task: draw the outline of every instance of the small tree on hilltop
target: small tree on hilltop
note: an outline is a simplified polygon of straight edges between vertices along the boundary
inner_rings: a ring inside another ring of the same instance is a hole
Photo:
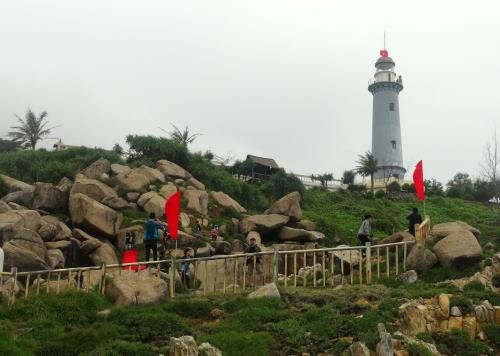
[[[325,188],[327,188],[328,181],[334,180],[333,179],[333,174],[331,173],[323,173],[325,174],[317,175],[311,175],[311,179],[312,181],[316,181],[316,180],[320,182],[322,187]]]
[[[171,126],[172,126],[174,130],[170,132],[168,132],[162,128],[160,126],[159,129],[169,134],[170,135],[170,139],[175,142],[183,145],[186,146],[191,143],[198,137],[202,134],[198,133],[192,134],[190,131],[189,127],[187,125],[182,131],[177,127],[173,124],[171,122]]]
[[[351,170],[347,170],[343,172],[342,179],[342,183],[347,185],[351,185],[354,184],[355,174],[357,174],[353,171]]]
[[[364,177],[370,177],[371,187],[372,194],[374,189],[374,175],[378,170],[377,166],[378,162],[370,151],[368,151],[363,155],[358,155],[358,160],[356,163],[358,164],[355,169],[356,173],[357,173]]]
[[[8,135],[15,142],[26,148],[34,150],[38,141],[42,140],[44,136],[50,135],[52,128],[46,128],[48,122],[46,118],[48,114],[44,111],[37,117],[29,108],[23,119],[17,115],[15,115],[21,125],[10,127],[15,130],[8,133]]]

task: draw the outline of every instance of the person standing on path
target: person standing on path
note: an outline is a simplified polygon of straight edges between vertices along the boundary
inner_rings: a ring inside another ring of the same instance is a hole
[[[0,272],[3,272],[4,264],[4,256],[3,245],[4,243],[3,236],[0,236]]]
[[[408,215],[406,219],[409,221],[409,233],[414,236],[415,236],[415,225],[417,224],[421,224],[422,222],[422,218],[418,211],[418,208],[414,207],[412,210],[412,213]]]
[[[155,262],[158,258],[158,248],[157,244],[159,236],[159,230],[165,231],[165,227],[158,221],[156,220],[155,213],[150,213],[149,220],[145,222],[144,227],[144,237],[145,253],[146,261],[149,261],[151,249],[153,252],[153,259]]]

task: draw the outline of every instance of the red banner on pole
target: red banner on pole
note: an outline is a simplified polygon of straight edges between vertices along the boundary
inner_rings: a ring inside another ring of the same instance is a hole
[[[170,237],[173,241],[178,239],[178,231],[180,210],[181,196],[179,191],[178,191],[170,197],[165,204],[165,211],[166,219],[168,226]]]
[[[417,196],[420,201],[424,201],[425,199],[424,179],[423,178],[423,164],[421,159],[417,164],[413,173],[413,181],[415,189]]]

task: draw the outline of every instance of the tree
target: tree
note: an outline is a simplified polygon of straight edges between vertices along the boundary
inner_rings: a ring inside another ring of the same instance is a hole
[[[342,183],[345,184],[350,185],[354,184],[355,174],[355,172],[351,170],[347,170],[343,172],[342,179]]]
[[[124,151],[122,147],[117,143],[116,142],[112,149],[112,151],[118,154],[119,155],[123,155]]]
[[[492,141],[491,143],[487,143],[484,153],[484,163],[481,164],[481,173],[483,184],[480,184],[479,180],[477,180],[475,185],[481,185],[483,192],[490,195],[487,200],[500,197],[500,150],[497,135],[495,130]]]
[[[29,108],[24,119],[21,118],[17,115],[15,115],[21,125],[10,127],[15,130],[8,133],[8,135],[15,142],[26,148],[30,148],[34,150],[38,141],[42,140],[44,136],[50,135],[52,128],[46,128],[48,121],[46,120],[47,112],[43,112],[37,117]]]
[[[173,124],[171,122],[171,126],[172,126],[174,130],[170,132],[168,132],[162,128],[160,127],[158,128],[170,135],[170,139],[175,142],[183,145],[186,146],[194,141],[197,137],[201,135],[200,133],[196,133],[194,134],[190,133],[190,129],[187,125],[182,131],[177,127]]]
[[[0,152],[11,152],[16,150],[20,148],[20,144],[17,142],[10,140],[8,140],[0,139]]]
[[[333,179],[333,174],[331,173],[323,173],[325,174],[317,175],[311,175],[311,180],[314,181],[316,180],[320,182],[322,187],[325,188],[327,188],[328,181],[334,180]]]
[[[363,155],[358,155],[358,160],[356,163],[358,164],[355,169],[356,173],[357,173],[364,177],[370,176],[371,188],[372,194],[374,189],[374,175],[378,170],[377,166],[378,162],[370,151],[368,151]]]
[[[473,200],[474,188],[473,183],[470,177],[467,173],[458,172],[451,181],[447,182],[447,188],[446,192],[447,196],[451,197],[464,199],[469,200]]]
[[[442,183],[438,181],[434,178],[430,178],[432,179],[428,179],[424,180],[425,194],[429,196],[442,196],[444,195],[444,191]],[[413,186],[413,190],[414,192],[414,188]]]

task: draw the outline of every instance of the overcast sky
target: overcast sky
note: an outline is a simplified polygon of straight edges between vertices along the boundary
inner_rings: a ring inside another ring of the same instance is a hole
[[[459,170],[477,175],[485,146],[500,123],[500,1],[382,1],[286,0],[116,1],[20,1],[0,0],[0,135],[4,136],[15,120],[14,113],[23,115],[28,107],[36,112],[47,111],[51,125],[60,125],[52,134],[68,144],[111,148],[115,142],[124,145],[125,136],[130,133],[160,135],[159,126],[170,130],[170,122],[203,134],[190,148],[243,158],[248,153],[272,158],[289,171],[302,174],[333,172],[336,177],[354,166],[358,155],[371,148],[371,120],[372,98],[366,86],[374,71],[374,63],[383,44],[383,31],[387,30],[387,50],[396,63],[396,71],[403,76],[405,88],[400,94],[400,108],[404,165],[411,171],[418,160],[423,158],[425,175],[446,182]],[[48,147],[53,140],[40,145]]]

